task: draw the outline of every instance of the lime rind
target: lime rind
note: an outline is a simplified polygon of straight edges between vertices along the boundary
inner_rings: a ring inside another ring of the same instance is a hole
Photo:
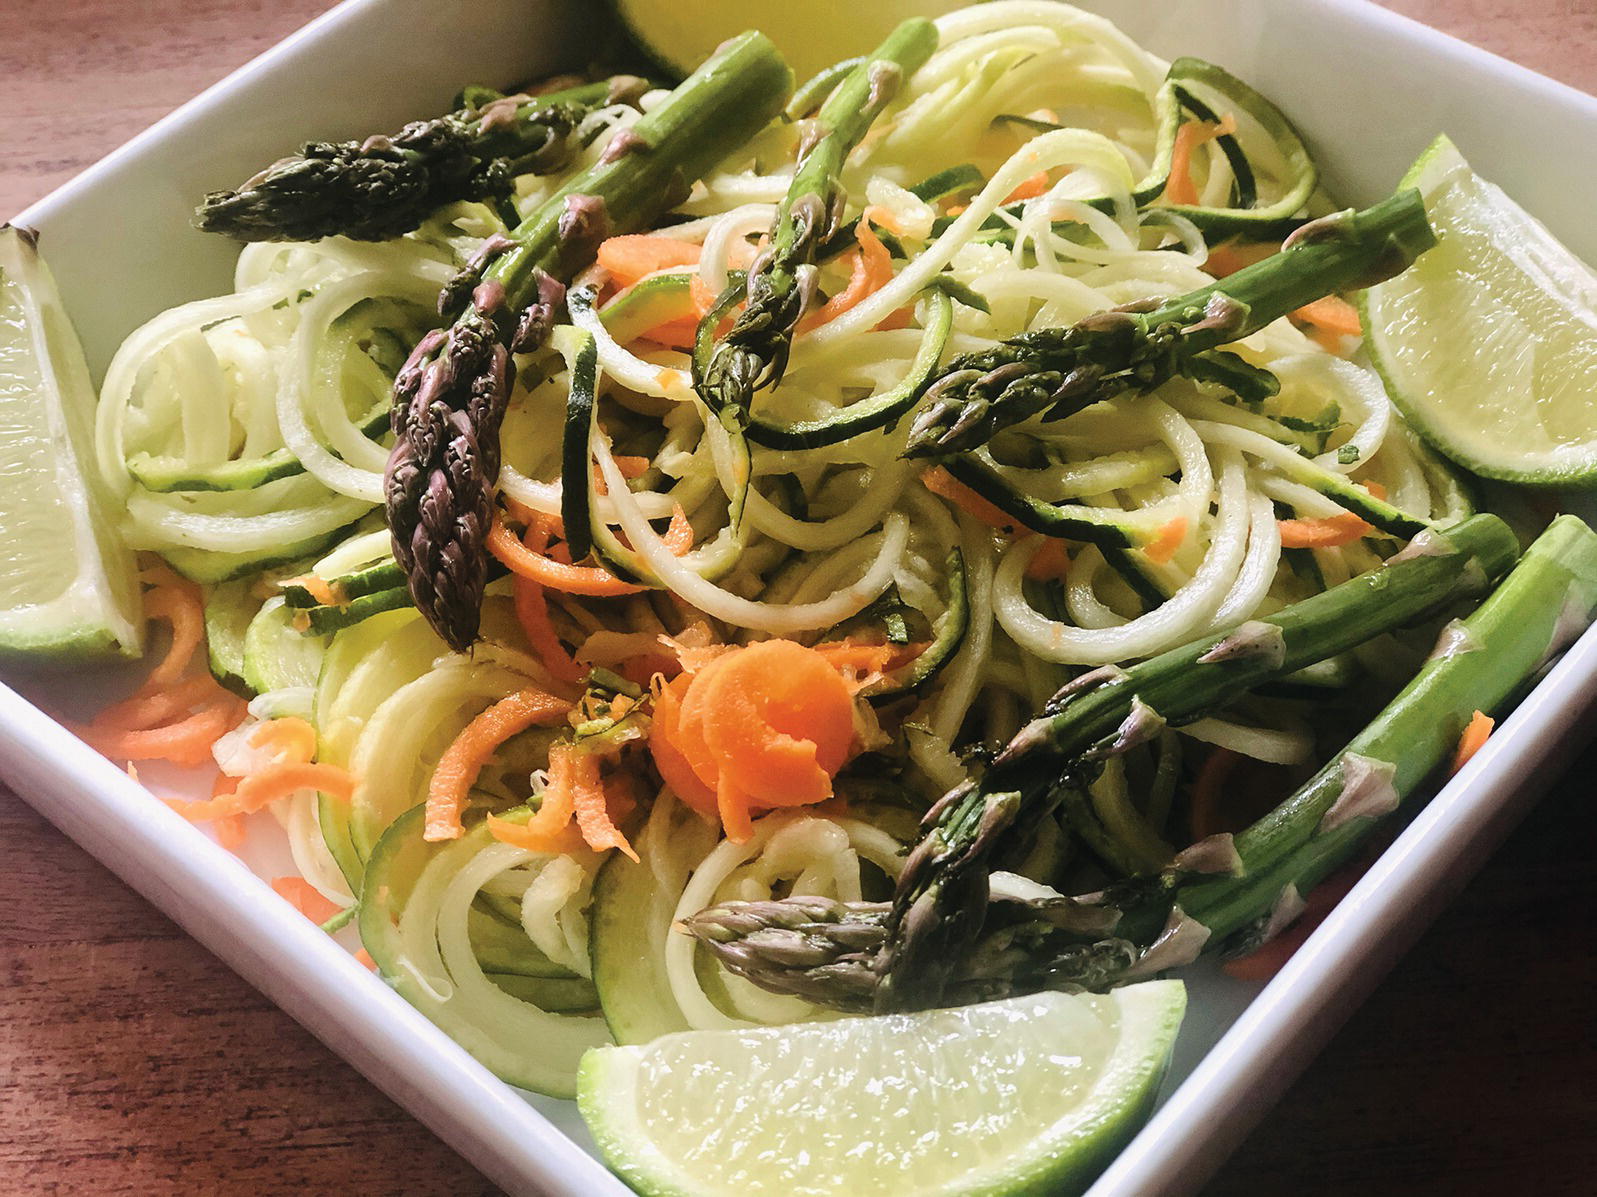
[[[1565,250],[1541,224],[1500,190],[1477,176],[1445,134],[1424,151],[1406,174],[1401,186],[1419,188],[1438,232],[1438,247],[1403,275],[1364,292],[1357,299],[1370,359],[1403,417],[1435,450],[1482,477],[1545,488],[1588,484],[1597,479],[1597,401],[1566,381],[1576,375],[1597,377],[1597,274]],[[1440,331],[1450,332],[1446,353],[1419,340]]]
[[[1052,1010],[1041,1017],[1075,1018],[1069,1004],[1090,1000],[1112,1004],[1117,1039],[1085,1094],[1045,1131],[1009,1146],[1000,1156],[959,1171],[957,1163],[925,1158],[922,1165],[942,1179],[935,1186],[915,1185],[916,1193],[954,1195],[1068,1194],[1083,1191],[1144,1122],[1154,1104],[1185,1009],[1185,990],[1179,981],[1157,981],[1119,989],[1099,1000],[1052,993],[968,1008],[974,1018],[997,1007],[1040,1001]],[[706,1174],[701,1161],[691,1166],[671,1157],[650,1134],[641,1113],[644,1102],[671,1097],[646,1090],[648,1054],[664,1044],[678,1053],[696,1036],[706,1045],[705,1060],[694,1068],[712,1068],[714,1038],[746,1032],[684,1032],[642,1046],[598,1048],[585,1055],[578,1076],[578,1104],[601,1153],[614,1171],[636,1190],[652,1197],[709,1197],[713,1194],[752,1191]],[[759,1109],[762,1092],[775,1080],[769,1058],[758,1069],[762,1084],[753,1087],[754,1068],[723,1071],[725,1086],[751,1086],[742,1110],[751,1117],[784,1118],[787,1109]],[[877,1022],[864,1019],[828,1024],[824,1034],[835,1038],[821,1046],[845,1059],[850,1024]],[[945,1098],[937,1112],[965,1126],[981,1124],[983,1109],[952,1109]],[[807,1036],[808,1027],[752,1032],[758,1041]],[[814,1069],[814,1044],[780,1043],[788,1058],[800,1056]],[[927,1037],[915,1036],[911,1015],[904,1031],[905,1052],[922,1050]],[[858,1142],[867,1138],[862,1120],[840,1107],[839,1119],[862,1130]],[[790,1160],[784,1160],[785,1181],[794,1181]],[[924,1016],[946,1020],[950,1011],[930,1011]],[[880,1077],[888,1091],[902,1078]],[[819,1141],[810,1147],[817,1154],[829,1149]],[[792,1192],[809,1192],[799,1179]],[[926,1135],[933,1138],[940,1128],[929,1126]],[[685,1118],[693,1112],[677,1105]]]

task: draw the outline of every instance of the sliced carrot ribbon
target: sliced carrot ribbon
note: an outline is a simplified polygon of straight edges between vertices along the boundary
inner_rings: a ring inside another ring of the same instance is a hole
[[[979,521],[1002,532],[1013,533],[1019,529],[1018,521],[965,484],[954,478],[944,467],[936,466],[922,472],[921,480],[926,489],[953,504]]]
[[[513,577],[513,593],[515,613],[530,647],[557,680],[573,684],[581,681],[586,672],[574,659],[559,638],[550,617],[544,587],[531,579],[518,575]],[[532,553],[540,553],[547,547],[548,535],[545,529],[537,525],[529,527],[523,537],[523,544]]]
[[[501,516],[496,515],[485,542],[489,552],[514,574],[548,588],[591,597],[614,597],[640,593],[646,588],[622,581],[602,567],[575,565],[532,550],[522,543],[508,527]],[[692,543],[692,528],[679,505],[674,509],[671,522],[662,540],[676,556],[685,553]],[[537,519],[547,526],[559,527],[558,521],[537,513]]]
[[[1038,197],[1046,193],[1051,185],[1047,171],[1039,171],[1020,182],[1004,199],[1003,203],[1010,204]]]
[[[1025,577],[1037,581],[1061,580],[1066,576],[1070,562],[1064,540],[1047,537],[1026,567]]]
[[[806,332],[830,322],[855,307],[894,278],[890,253],[871,229],[868,221],[862,219],[856,226],[855,235],[860,248],[851,255],[851,275],[844,289],[831,297],[818,311],[810,313],[799,323],[799,332]]]
[[[1282,547],[1287,548],[1332,548],[1352,543],[1370,534],[1373,530],[1372,526],[1356,514],[1345,513],[1335,516],[1317,519],[1278,519]]]
[[[1495,719],[1476,709],[1460,738],[1450,768],[1449,776],[1459,772],[1478,751],[1485,745],[1495,726]]]
[[[426,798],[423,838],[428,841],[442,841],[458,838],[464,831],[461,819],[470,788],[495,750],[513,736],[533,726],[549,724],[565,716],[572,704],[531,686],[506,697],[476,716],[446,749],[434,771]]]
[[[1190,206],[1197,205],[1200,199],[1192,173],[1192,162],[1196,149],[1221,136],[1236,133],[1237,127],[1234,117],[1228,114],[1220,123],[1185,123],[1177,131],[1172,156],[1170,173],[1164,197],[1169,203]]]
[[[302,914],[317,924],[325,923],[344,909],[323,895],[303,877],[285,876],[273,879],[270,884],[273,890],[290,903]]]
[[[657,234],[627,234],[608,238],[598,246],[597,262],[620,286],[630,286],[646,276],[658,271],[699,264],[703,245]]]
[[[347,802],[353,797],[357,779],[346,770],[329,764],[285,762],[240,779],[234,791],[216,793],[210,800],[191,801],[173,798],[166,799],[167,805],[191,821],[206,821],[257,812],[276,801],[302,790],[314,790]]]
[[[1153,540],[1143,547],[1142,551],[1149,560],[1157,564],[1164,564],[1171,560],[1184,541],[1189,527],[1187,518],[1179,515],[1163,525]]]

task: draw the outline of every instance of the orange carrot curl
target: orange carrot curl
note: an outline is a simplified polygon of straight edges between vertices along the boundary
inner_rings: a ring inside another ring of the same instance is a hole
[[[1478,751],[1485,745],[1495,726],[1493,718],[1476,709],[1461,736],[1450,769],[1450,776],[1459,772]]]
[[[729,838],[741,843],[751,836],[753,811],[824,802],[833,796],[832,779],[855,747],[854,702],[849,684],[825,654],[787,640],[768,640],[724,652],[663,688],[656,699],[650,744],[662,776],[683,801],[706,816],[718,815]]]
[[[470,788],[495,750],[513,736],[534,726],[548,725],[564,717],[572,704],[531,686],[506,697],[477,716],[446,749],[433,774],[427,795],[423,837],[430,842],[457,839],[464,831],[461,820]]]
[[[1370,534],[1373,530],[1372,526],[1354,513],[1345,513],[1320,519],[1286,519],[1278,520],[1282,546],[1286,548],[1332,548],[1352,543]]]
[[[126,699],[104,709],[86,725],[73,728],[81,738],[108,757],[125,762],[163,760],[189,767],[205,764],[217,739],[244,720],[245,703],[225,690],[207,673],[186,677],[205,642],[203,607],[198,587],[159,564],[140,574],[149,587],[144,601],[148,617],[168,622],[172,630],[170,647],[138,691]]]

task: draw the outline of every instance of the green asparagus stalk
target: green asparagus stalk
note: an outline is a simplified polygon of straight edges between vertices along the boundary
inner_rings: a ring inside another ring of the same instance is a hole
[[[1196,883],[1180,890],[1181,907],[1221,938],[1264,915],[1286,884],[1295,884],[1301,894],[1354,853],[1375,825],[1370,817],[1357,814],[1359,800],[1373,813],[1408,796],[1451,755],[1474,711],[1496,712],[1585,630],[1597,608],[1597,535],[1575,516],[1558,517],[1527,551],[1513,571],[1486,602],[1449,634],[1404,691],[1333,760],[1289,799],[1236,838],[1236,848],[1247,875],[1240,884]],[[1353,792],[1362,781],[1364,794]]]
[[[726,337],[709,352],[695,352],[695,386],[710,408],[740,426],[745,422],[754,391],[780,381],[797,325],[815,291],[817,251],[839,230],[844,196],[838,180],[846,158],[905,82],[937,48],[937,32],[932,22],[916,18],[902,22],[873,53],[856,65],[828,96],[806,132],[798,168],[772,226],[770,249],[753,265],[745,281],[747,304]],[[699,344],[707,351],[719,320],[707,316],[699,328]]]
[[[303,241],[338,235],[360,240],[380,240],[399,236],[418,227],[432,213],[450,202],[509,196],[517,175],[550,173],[567,165],[574,149],[570,135],[580,120],[597,105],[641,94],[643,82],[627,75],[539,96],[502,96],[426,121],[412,122],[392,136],[373,136],[362,141],[306,143],[298,153],[275,162],[237,189],[209,193],[194,214],[198,228],[248,241],[284,240]]]
[[[1093,315],[1068,328],[1036,330],[953,360],[927,387],[904,453],[912,457],[940,457],[977,448],[999,431],[1040,413],[1056,419],[1127,391],[1147,392],[1178,375],[1208,377],[1213,371],[1205,352],[1245,337],[1307,303],[1339,291],[1361,289],[1399,273],[1435,242],[1419,193],[1409,189],[1363,211],[1346,211],[1306,224],[1289,238],[1282,252],[1206,286],[1152,307],[1137,305]]]
[[[477,258],[442,292],[440,308],[454,323],[423,338],[396,377],[392,423],[396,438],[385,478],[385,500],[394,551],[416,605],[447,644],[462,652],[476,639],[487,568],[486,544],[499,465],[499,430],[515,369],[510,352],[529,352],[542,344],[565,297],[562,281],[591,262],[602,239],[646,227],[687,195],[692,183],[761,130],[780,110],[792,87],[792,74],[767,37],[749,32],[727,42],[663,103],[614,140],[600,161],[566,183],[507,237],[491,238]]]
[[[925,816],[920,839],[900,877],[894,901],[894,934],[883,954],[883,983],[877,998],[883,1009],[935,1005],[941,998],[953,964],[968,949],[981,924],[989,863],[1022,812],[1045,808],[1066,790],[1089,782],[1102,758],[1122,752],[1164,729],[1218,710],[1258,685],[1358,645],[1484,587],[1514,561],[1518,542],[1497,517],[1482,515],[1445,532],[1422,532],[1408,552],[1346,583],[1219,636],[1209,636],[1126,669],[1101,670],[1094,685],[1073,682],[997,756],[981,779],[947,795]]]
[[[1194,844],[1163,873],[1071,900],[998,873],[987,878],[992,901],[980,928],[949,966],[944,999],[959,1003],[1066,984],[1101,989],[1189,962],[1203,949],[1248,949],[1289,925],[1314,885],[1357,854],[1362,844],[1399,814],[1449,756],[1474,711],[1498,712],[1589,626],[1597,612],[1597,537],[1582,521],[1566,515],[1553,522],[1491,596],[1464,621],[1452,627],[1410,684],[1314,778],[1246,832]],[[683,926],[734,971],[767,988],[847,1010],[880,1008],[890,970],[883,969],[892,931],[892,905],[794,898],[785,903],[728,903],[687,919]]]

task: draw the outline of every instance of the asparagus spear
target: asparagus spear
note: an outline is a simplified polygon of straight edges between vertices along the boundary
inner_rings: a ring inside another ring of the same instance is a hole
[[[724,340],[717,344],[694,383],[709,408],[742,426],[755,390],[778,382],[785,368],[792,337],[815,288],[817,252],[838,230],[844,196],[838,181],[845,160],[908,77],[928,59],[938,43],[935,25],[924,19],[905,20],[831,92],[806,133],[807,148],[801,148],[799,165],[772,226],[769,250],[751,267],[746,282],[747,304]],[[707,317],[698,330],[701,344],[713,336],[720,317]]]
[[[1580,520],[1563,515],[1537,540],[1493,594],[1447,637],[1406,688],[1314,778],[1243,834],[1206,840],[1178,856],[1171,869],[1071,900],[998,873],[986,878],[993,901],[980,929],[946,966],[945,1000],[969,1001],[1064,984],[1100,989],[1188,962],[1206,947],[1249,947],[1291,923],[1305,894],[1357,851],[1445,761],[1474,710],[1494,712],[1517,695],[1590,624],[1597,611],[1597,536]],[[844,903],[808,898],[779,903],[731,903],[693,915],[684,926],[732,970],[767,988],[853,1011],[894,1004],[890,948],[894,907],[887,903]],[[1201,676],[1192,657],[1187,671]],[[1380,601],[1378,587],[1365,601]]]
[[[411,122],[393,136],[373,136],[362,141],[306,143],[298,153],[272,164],[236,189],[209,193],[194,214],[198,228],[248,241],[311,240],[338,234],[362,241],[397,237],[418,227],[434,211],[451,202],[508,196],[516,175],[557,171],[571,159],[571,131],[597,105],[640,95],[645,83],[629,75],[536,96],[502,96],[426,121]]]
[[[880,981],[873,995],[878,1009],[921,1008],[940,1003],[982,933],[988,907],[988,876],[997,853],[1014,845],[1020,829],[1052,807],[1066,789],[1084,787],[1107,757],[1126,750],[1172,723],[1186,722],[1222,707],[1260,684],[1339,653],[1482,588],[1511,564],[1518,548],[1512,533],[1498,518],[1483,514],[1444,532],[1427,531],[1385,565],[1327,591],[1221,635],[1207,636],[1124,670],[1109,666],[1070,683],[993,761],[982,777],[953,790],[929,811],[900,877],[887,924],[888,936],[875,962]],[[1108,829],[1086,828],[1089,843]]]
[[[758,132],[780,111],[792,86],[792,74],[767,37],[751,31],[727,42],[656,109],[636,122],[615,152],[572,179],[504,238],[495,238],[441,295],[440,308],[454,323],[423,338],[396,379],[392,423],[396,436],[385,479],[386,508],[396,556],[417,607],[449,646],[462,651],[476,639],[487,563],[485,547],[499,465],[498,434],[513,375],[511,352],[529,352],[543,342],[565,293],[561,280],[590,263],[603,238],[645,227],[687,195],[691,183]]]
[[[978,447],[1002,429],[1043,412],[1057,419],[1128,390],[1147,391],[1180,374],[1206,378],[1212,362],[1202,355],[1220,345],[1241,339],[1309,302],[1338,291],[1363,288],[1396,275],[1435,242],[1418,192],[1409,189],[1363,211],[1346,211],[1306,224],[1290,237],[1280,253],[1197,290],[1153,306],[1136,305],[1090,316],[1069,328],[1028,331],[989,348],[954,359],[924,391],[925,406],[914,421],[905,454],[912,457],[944,456]]]

